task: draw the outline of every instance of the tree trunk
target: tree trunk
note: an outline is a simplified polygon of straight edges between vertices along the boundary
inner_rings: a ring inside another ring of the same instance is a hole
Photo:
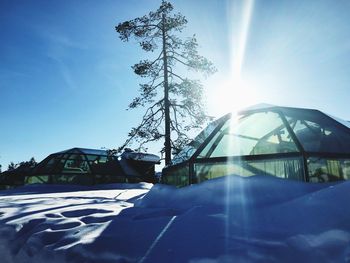
[[[163,52],[164,74],[164,101],[165,123],[165,144],[164,142],[165,150],[165,165],[167,165],[171,163],[171,140],[170,119],[170,108],[169,95],[168,74],[167,62],[166,43],[166,37],[165,18],[165,14],[163,14],[162,17],[162,32]]]

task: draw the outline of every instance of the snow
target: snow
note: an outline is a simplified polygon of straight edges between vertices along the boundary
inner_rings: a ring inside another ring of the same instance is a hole
[[[191,263],[240,262],[350,262],[350,209],[348,205],[350,194],[350,181],[330,184],[313,184],[286,180],[264,176],[256,176],[245,178],[237,176],[230,176],[179,189],[168,185],[134,184],[120,184],[91,188],[80,186],[31,186],[0,192],[0,251],[2,258],[1,262],[148,262],[187,262]]]

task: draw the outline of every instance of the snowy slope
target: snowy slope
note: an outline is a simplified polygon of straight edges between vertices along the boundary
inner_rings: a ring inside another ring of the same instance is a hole
[[[168,186],[144,184],[106,186],[100,190],[74,186],[56,186],[49,189],[45,186],[33,186],[0,193],[0,252],[2,256],[1,262],[178,262],[200,263],[225,262],[350,262],[350,209],[348,204],[350,195],[350,182],[334,184],[309,184],[268,177],[257,176],[246,178],[231,176],[180,189]]]

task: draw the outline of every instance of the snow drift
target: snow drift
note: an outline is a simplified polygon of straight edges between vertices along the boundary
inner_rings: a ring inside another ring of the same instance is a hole
[[[166,185],[136,184],[123,184],[108,186],[101,189],[73,186],[28,186],[0,193],[0,251],[3,262],[98,262],[187,262],[194,263],[229,262],[350,262],[350,210],[348,205],[350,194],[350,182],[343,182],[335,184],[310,184],[263,176],[244,177],[230,176],[179,189]]]

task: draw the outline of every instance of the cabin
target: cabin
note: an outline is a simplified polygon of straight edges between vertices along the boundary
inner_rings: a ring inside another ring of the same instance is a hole
[[[201,182],[215,178],[228,175],[250,176],[255,175],[265,175],[294,180],[309,182],[328,182],[350,179],[350,123],[314,109],[307,109],[266,105],[261,105],[250,108],[240,112],[236,115],[228,114],[213,122],[205,129],[173,159],[173,163],[162,170],[162,182],[180,187]]]

